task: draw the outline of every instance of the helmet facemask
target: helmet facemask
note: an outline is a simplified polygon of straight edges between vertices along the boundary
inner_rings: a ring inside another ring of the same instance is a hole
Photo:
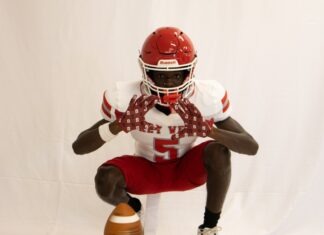
[[[145,94],[151,95],[155,95],[159,97],[159,104],[165,106],[169,106],[170,103],[176,103],[179,99],[184,98],[188,98],[193,94],[194,88],[194,75],[193,73],[196,62],[196,59],[191,63],[179,66],[176,60],[172,60],[168,61],[164,60],[162,64],[168,64],[168,67],[159,65],[157,66],[146,64],[140,57],[139,60],[142,70],[143,74],[142,91]],[[161,84],[155,84],[152,74],[157,71],[160,72],[179,72],[179,71],[183,72],[184,79],[180,85],[170,87],[164,86]]]

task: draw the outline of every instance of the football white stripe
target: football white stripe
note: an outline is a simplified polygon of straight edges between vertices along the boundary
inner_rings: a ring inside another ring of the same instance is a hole
[[[114,223],[124,224],[131,223],[139,221],[139,218],[137,214],[133,214],[135,215],[127,216],[119,216],[113,215],[110,217],[110,221]]]

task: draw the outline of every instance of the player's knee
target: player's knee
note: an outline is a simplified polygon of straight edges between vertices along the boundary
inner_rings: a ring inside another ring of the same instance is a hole
[[[115,200],[114,196],[116,188],[117,188],[117,184],[120,184],[121,180],[123,180],[123,178],[122,174],[118,168],[111,166],[100,166],[95,177],[95,185],[98,196],[105,201],[109,203],[114,204],[114,200]]]
[[[208,144],[204,150],[204,163],[207,170],[212,170],[216,171],[220,173],[224,173],[228,171],[230,171],[231,167],[231,154],[228,148],[222,145],[215,142],[212,142]]]

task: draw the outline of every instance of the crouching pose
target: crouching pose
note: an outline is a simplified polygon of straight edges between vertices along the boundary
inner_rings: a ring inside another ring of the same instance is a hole
[[[129,133],[135,139],[135,154],[111,158],[100,166],[95,177],[96,190],[100,198],[106,202],[113,205],[123,202],[127,203],[137,212],[141,210],[141,202],[134,195],[150,194],[173,191],[183,191],[193,189],[206,183],[207,196],[202,224],[198,228],[198,234],[217,234],[218,229],[217,224],[221,214],[222,208],[231,179],[231,151],[249,155],[255,155],[258,149],[258,144],[248,132],[244,130],[242,126],[230,116],[231,107],[227,91],[215,80],[194,80],[194,71],[197,59],[196,52],[192,43],[188,36],[176,27],[166,27],[158,29],[148,36],[143,45],[139,59],[143,75],[142,80],[129,82],[119,82],[113,87],[104,92],[101,110],[103,118],[91,127],[81,133],[73,144],[73,148],[76,154],[84,154],[94,151],[117,136],[121,132]],[[207,140],[195,146],[195,141],[199,136]]]

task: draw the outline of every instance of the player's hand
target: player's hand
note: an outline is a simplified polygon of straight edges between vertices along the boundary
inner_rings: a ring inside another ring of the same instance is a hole
[[[119,114],[117,118],[117,121],[122,130],[127,133],[133,130],[137,130],[141,131],[146,132],[151,129],[154,128],[154,125],[145,121],[145,115],[150,109],[154,107],[158,100],[158,97],[154,96],[152,96],[142,95],[138,97],[135,95],[130,101],[127,110],[124,112]]]
[[[185,125],[182,129],[181,127],[179,132],[172,135],[171,138],[173,139],[177,139],[188,136],[195,136],[204,137],[208,136],[213,126],[213,122],[208,121],[203,118],[200,112],[196,106],[187,99],[183,99],[178,101],[178,103],[170,105],[180,116],[184,122]]]

